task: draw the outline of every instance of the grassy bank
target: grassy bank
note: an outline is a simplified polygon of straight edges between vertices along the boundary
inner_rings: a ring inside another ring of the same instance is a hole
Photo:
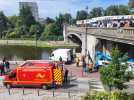
[[[46,48],[73,48],[78,46],[73,44],[64,43],[64,41],[37,41],[37,47]],[[36,46],[36,41],[30,40],[0,40],[0,45],[12,45],[27,46]]]

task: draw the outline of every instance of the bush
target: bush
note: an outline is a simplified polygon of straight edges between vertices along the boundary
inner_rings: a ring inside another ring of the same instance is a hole
[[[12,32],[6,35],[8,36],[5,37],[10,38],[19,38],[20,37],[16,32]]]
[[[126,74],[127,67],[128,69],[127,60],[128,59],[127,55],[124,55],[122,56],[118,49],[119,48],[116,48],[112,50],[112,60],[108,66],[106,65],[105,65],[102,67],[101,67],[99,71],[100,71],[100,77],[103,84],[105,86],[109,87],[108,89],[104,88],[109,91],[116,89],[122,90],[123,89],[127,87],[125,86],[127,85],[123,84],[131,79],[131,72],[127,72]],[[125,64],[122,64],[123,63]]]
[[[134,100],[134,94],[128,94],[124,92],[117,91],[109,92],[101,92],[91,91],[93,92],[89,92],[85,95],[87,96],[82,97],[82,100]]]

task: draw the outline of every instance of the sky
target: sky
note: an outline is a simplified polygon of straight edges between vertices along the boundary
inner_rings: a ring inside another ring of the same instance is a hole
[[[3,11],[5,15],[10,16],[14,15],[18,15],[19,11],[19,2],[21,1],[21,2],[23,1],[30,2],[32,1],[37,2],[39,9],[38,7],[40,19],[41,18],[51,17],[54,18],[60,14],[58,13],[70,13],[74,16],[75,16],[77,11],[80,10],[84,10],[88,5],[89,11],[93,8],[96,7],[101,7],[105,8],[109,6],[110,5],[115,5],[115,4],[117,5],[122,4],[126,5],[128,4],[128,0],[5,0],[0,0],[0,11]]]

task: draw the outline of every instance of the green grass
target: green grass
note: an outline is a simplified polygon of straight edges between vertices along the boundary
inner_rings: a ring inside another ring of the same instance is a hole
[[[75,45],[67,44],[63,42],[62,44],[58,44],[50,43],[47,41],[37,41],[37,47],[46,48],[73,48],[78,46]],[[0,40],[0,45],[16,45],[29,46],[36,46],[36,41],[30,40]]]

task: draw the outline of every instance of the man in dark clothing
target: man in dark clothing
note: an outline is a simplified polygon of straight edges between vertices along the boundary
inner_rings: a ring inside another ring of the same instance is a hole
[[[4,64],[0,64],[0,67],[1,75],[4,75],[5,73]]]
[[[10,70],[10,64],[7,60],[5,63],[5,65],[7,72]]]
[[[6,58],[4,57],[2,61],[4,62],[2,63],[6,62]]]
[[[68,71],[69,73],[68,69],[65,69],[64,78],[64,83],[67,84],[68,82]]]
[[[62,57],[60,55],[59,61],[62,62]]]

